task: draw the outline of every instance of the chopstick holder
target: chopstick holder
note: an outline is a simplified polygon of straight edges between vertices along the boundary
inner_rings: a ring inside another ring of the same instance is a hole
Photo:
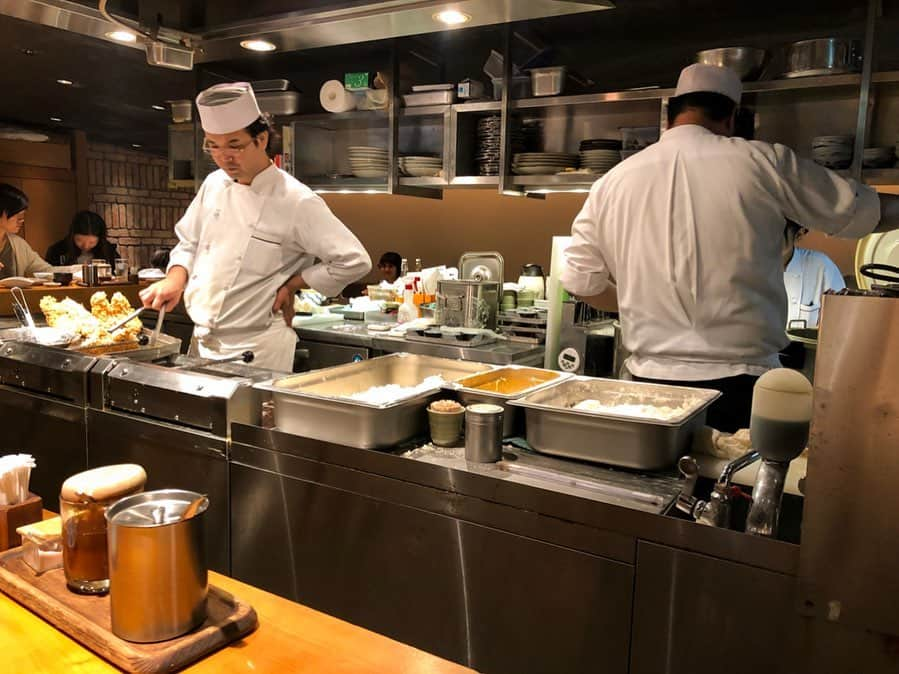
[[[43,515],[42,497],[30,492],[28,497],[25,501],[12,505],[6,505],[0,506],[0,552],[22,545],[21,536],[16,532],[17,528],[40,521]]]

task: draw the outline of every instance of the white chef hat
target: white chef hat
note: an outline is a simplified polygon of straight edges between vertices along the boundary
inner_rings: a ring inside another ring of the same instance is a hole
[[[215,85],[201,92],[196,98],[196,102],[203,130],[209,133],[218,134],[227,134],[246,128],[259,119],[261,115],[251,84],[244,82],[234,82]]]
[[[742,83],[736,72],[730,68],[706,64],[697,63],[686,67],[681,71],[674,96],[680,96],[685,94],[702,92],[719,93],[729,98],[737,104],[740,103],[742,92]]]

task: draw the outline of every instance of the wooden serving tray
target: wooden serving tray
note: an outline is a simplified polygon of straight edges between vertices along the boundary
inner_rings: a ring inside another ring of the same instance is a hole
[[[163,642],[146,644],[128,642],[114,635],[111,630],[109,596],[89,596],[76,594],[67,589],[63,569],[55,569],[39,576],[23,561],[21,547],[0,554],[0,590],[89,649],[128,672],[172,672],[194,662],[253,631],[258,623],[255,609],[219,588],[210,585],[208,589],[207,620],[198,628],[183,636]]]

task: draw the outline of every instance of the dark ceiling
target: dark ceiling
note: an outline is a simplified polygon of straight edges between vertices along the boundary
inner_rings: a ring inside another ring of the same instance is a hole
[[[0,60],[3,64],[1,83],[5,94],[0,99],[0,120],[56,129],[83,129],[94,139],[126,146],[137,144],[154,153],[165,154],[167,146],[167,125],[170,120],[168,110],[158,111],[151,108],[153,104],[164,105],[167,100],[190,98],[194,91],[195,73],[149,67],[142,51],[0,15]],[[73,86],[58,85],[56,79],[65,79],[75,82]],[[62,123],[50,122],[51,117],[62,118]]]
[[[221,78],[287,77],[304,92],[303,112],[319,112],[317,92],[321,82],[351,69],[384,68],[388,43],[366,43],[301,52],[254,55],[226,62],[201,64],[194,72],[180,72],[147,66],[142,51],[0,15],[0,55],[5,96],[0,99],[0,123],[16,122],[45,127],[84,129],[92,139],[128,146],[135,142],[149,151],[165,155],[169,114],[150,108],[171,99],[191,98],[197,89]],[[543,57],[547,63],[565,64],[591,82],[584,91],[606,91],[645,85],[673,86],[678,73],[697,49],[737,44],[768,47],[775,55],[768,77],[777,75],[782,46],[793,40],[830,35],[863,36],[866,0],[815,0],[732,2],[705,0],[618,0],[616,10],[533,21],[514,27],[530,40],[550,47]],[[443,64],[443,72],[434,71],[433,81],[443,76],[448,81],[481,76],[481,67],[491,48],[502,49],[502,30],[494,26],[404,38],[399,42],[405,54],[410,50],[435,54]],[[157,0],[153,5],[175,4],[194,11],[200,6],[206,25],[218,25],[243,19],[336,3],[265,0],[252,3]],[[886,0],[876,68],[899,69],[899,41],[887,37],[896,34],[899,0]],[[137,8],[135,1],[119,0],[110,6],[124,13]],[[76,82],[69,88],[55,83],[60,77]],[[61,124],[51,124],[50,116],[63,118]]]

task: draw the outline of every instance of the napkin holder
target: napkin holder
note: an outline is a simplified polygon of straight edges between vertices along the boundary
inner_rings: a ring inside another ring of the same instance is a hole
[[[28,498],[23,502],[13,505],[0,505],[0,551],[20,546],[22,542],[21,537],[15,530],[19,527],[40,521],[43,515],[42,498],[30,492]]]

